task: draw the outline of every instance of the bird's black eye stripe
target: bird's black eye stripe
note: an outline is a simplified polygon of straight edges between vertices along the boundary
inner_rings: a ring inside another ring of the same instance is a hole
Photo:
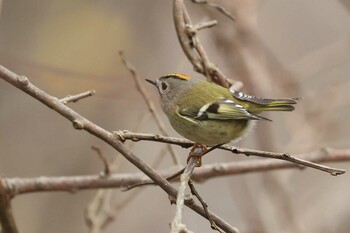
[[[162,82],[161,85],[162,90],[165,91],[168,87],[166,83]]]

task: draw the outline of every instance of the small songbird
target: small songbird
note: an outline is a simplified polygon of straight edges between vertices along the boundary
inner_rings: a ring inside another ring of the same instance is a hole
[[[162,109],[167,116],[172,126],[179,134],[196,143],[208,146],[214,146],[236,140],[244,135],[252,121],[261,120],[270,120],[257,114],[266,111],[293,111],[297,98],[266,99],[248,95],[234,90],[228,89],[210,82],[195,79],[185,75],[179,74],[170,74],[161,77],[155,81],[147,79],[146,80],[157,88],[160,95]]]

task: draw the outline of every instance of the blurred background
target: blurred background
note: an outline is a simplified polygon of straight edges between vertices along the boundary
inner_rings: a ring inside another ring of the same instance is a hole
[[[231,21],[214,9],[185,1],[194,23],[217,19],[220,23],[214,28],[200,32],[199,36],[211,60],[230,78],[242,81],[246,93],[267,97],[303,97],[293,113],[273,113],[268,115],[274,122],[259,122],[254,131],[235,145],[253,149],[286,152],[293,154],[313,151],[324,147],[350,148],[350,103],[350,1],[303,0],[234,0],[236,1],[215,1],[236,16],[236,22]],[[151,1],[121,0],[84,1],[32,0],[2,0],[0,20],[0,64],[18,74],[26,75],[34,84],[58,98],[92,89],[96,90],[96,95],[69,105],[88,119],[110,131],[126,129],[146,133],[160,133],[143,99],[136,89],[131,75],[121,62],[118,51],[123,50],[142,78],[154,79],[168,73],[183,73],[202,78],[196,73],[180,48],[173,25],[172,1],[156,0]],[[244,233],[276,232],[350,232],[349,174],[336,177],[312,169],[298,170],[293,169],[218,178],[196,185],[211,210]],[[108,146],[86,132],[74,130],[68,121],[42,104],[5,82],[0,80],[0,173],[2,177],[25,177],[97,174],[103,169],[102,163],[90,146],[98,146],[109,161],[116,159],[117,173],[138,172],[136,168]],[[21,195],[13,200],[14,214],[20,231],[29,233],[54,232],[90,232],[83,215],[96,194],[96,190],[73,193],[56,192]],[[175,207],[170,205],[167,195],[158,187],[149,187],[127,192],[116,191],[108,194],[114,218],[101,232],[169,232],[169,224],[174,217]],[[160,170],[175,166],[165,146],[152,142],[139,142],[131,146],[134,153]],[[193,232],[212,232],[208,222],[187,208],[183,221]],[[204,164],[242,160],[246,161],[260,159],[217,151],[205,158]],[[151,86],[144,83],[160,112],[157,93]],[[189,151],[174,147],[184,165]],[[329,164],[349,171],[350,163]],[[178,136],[161,113],[171,136]]]

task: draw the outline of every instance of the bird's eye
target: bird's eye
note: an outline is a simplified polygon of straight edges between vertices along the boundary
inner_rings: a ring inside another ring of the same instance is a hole
[[[161,86],[162,91],[165,91],[168,87],[169,86],[165,83],[163,82],[162,81]]]

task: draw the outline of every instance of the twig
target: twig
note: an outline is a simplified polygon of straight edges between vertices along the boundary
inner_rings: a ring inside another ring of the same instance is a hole
[[[120,51],[119,54],[125,67],[130,71],[135,82],[137,90],[140,92],[144,99],[147,105],[149,110],[154,118],[159,129],[162,134],[167,135],[168,135],[166,128],[158,113],[156,111],[154,104],[149,96],[149,95],[143,86],[140,81],[140,79],[135,69],[126,59],[123,51]],[[167,146],[171,154],[175,164],[181,164],[180,160],[176,153],[174,149],[171,145]]]
[[[201,4],[205,4],[209,6],[214,8],[220,12],[233,21],[235,21],[236,20],[234,16],[227,10],[223,7],[217,4],[209,2],[210,1],[204,0],[192,0],[193,3]]]
[[[140,140],[150,141],[154,141],[159,142],[172,144],[180,146],[186,148],[192,147],[194,143],[192,141],[185,139],[181,138],[169,137],[161,135],[148,134],[144,133],[136,133],[126,130],[122,130],[118,131],[112,131],[115,136],[115,137],[122,141],[131,140],[135,142],[142,141]]]
[[[301,159],[295,157],[287,153],[280,153],[263,151],[241,148],[228,145],[223,145],[218,148],[221,149],[230,151],[235,154],[243,154],[248,156],[252,155],[255,156],[271,158],[283,160],[291,162],[308,167],[309,167],[330,173],[332,175],[340,175],[345,173],[345,170],[341,169],[332,168],[327,166],[317,164]],[[133,133],[129,131],[119,131],[114,133],[122,140],[130,140],[137,141],[141,140],[154,141],[173,144],[178,145],[184,147],[190,147],[194,143],[186,139],[175,138],[149,134]]]
[[[18,230],[13,216],[11,204],[11,197],[7,190],[5,185],[3,183],[3,179],[0,179],[0,214],[1,232],[6,233],[16,233],[20,232]]]
[[[199,160],[199,157],[192,156],[189,161],[182,174],[180,178],[180,183],[176,200],[176,213],[174,218],[171,224],[171,233],[176,233],[181,232],[181,230],[185,227],[183,223],[182,222],[182,212],[184,204],[186,186],[188,182],[189,181],[193,171],[197,164]]]
[[[67,103],[72,102],[76,102],[80,100],[81,99],[89,97],[95,94],[95,90],[89,90],[91,91],[87,91],[79,94],[73,95],[69,95],[59,100],[62,102],[62,103],[66,105]]]
[[[171,225],[171,232],[176,233],[181,232],[185,225],[181,223],[182,221],[182,212],[184,204],[185,196],[185,191],[187,183],[190,187],[191,193],[196,196],[201,203],[204,210],[211,224],[211,228],[223,233],[216,225],[214,221],[212,220],[208,210],[207,205],[203,200],[195,189],[194,185],[191,181],[191,177],[195,167],[201,164],[201,157],[204,156],[204,152],[203,147],[199,146],[193,148],[190,153],[187,166],[185,168],[180,178],[180,183],[177,196],[176,203],[176,213],[173,221]],[[213,150],[217,147],[213,147],[212,146]]]
[[[191,28],[192,29],[187,32],[194,35],[197,33],[197,32],[203,29],[205,29],[213,27],[218,24],[218,21],[216,20],[211,20],[213,21],[199,23]]]
[[[248,149],[240,148],[235,147],[227,145],[220,147],[225,150],[228,150],[236,154],[244,154],[248,156],[252,155],[255,156],[271,158],[283,160],[291,162],[308,167],[323,171],[329,173],[334,176],[340,175],[345,173],[346,171],[343,169],[332,168],[327,166],[318,164],[302,159],[297,158],[287,153],[280,153],[261,151]]]
[[[88,120],[67,106],[63,104],[56,98],[48,94],[39,88],[30,83],[27,77],[23,76],[19,76],[2,66],[0,66],[0,78],[18,88],[38,100],[64,117],[73,123],[73,128],[80,130],[84,130],[105,142],[111,146],[119,152],[129,161],[154,181],[171,197],[176,197],[177,193],[176,189],[154,169],[133,153],[120,141],[115,138],[112,133],[109,132]],[[211,216],[219,227],[228,232],[234,232],[234,228],[219,217],[210,212]],[[186,206],[203,216],[206,217],[205,213],[202,207],[192,202],[185,202]]]
[[[188,184],[190,188],[191,192],[191,194],[197,197],[197,198],[200,202],[208,216],[208,219],[210,223],[212,229],[215,230],[220,231],[218,232],[223,233],[217,226],[214,221],[210,218],[208,207],[208,206],[204,200],[201,197],[195,188],[194,184],[193,183],[192,179],[189,179]]]
[[[101,151],[101,149],[95,146],[91,146],[91,149],[95,151],[98,155],[99,157],[102,161],[104,165],[104,171],[102,175],[101,173],[101,177],[109,176],[110,174],[110,170],[109,165],[106,158],[104,156]]]
[[[181,46],[184,52],[196,71],[204,75],[208,80],[216,83],[227,88],[236,83],[236,81],[232,81],[225,76],[217,67],[210,62],[206,53],[196,34],[197,30],[193,29],[202,28],[197,26],[193,26],[185,6],[183,0],[174,0],[173,7],[173,14],[175,27],[178,39]],[[236,88],[242,86],[242,82],[238,85],[235,84]]]

